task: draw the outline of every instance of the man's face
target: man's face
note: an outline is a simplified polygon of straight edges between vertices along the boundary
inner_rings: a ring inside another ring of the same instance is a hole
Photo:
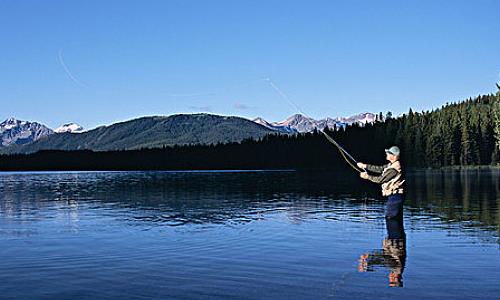
[[[386,160],[391,161],[395,161],[397,158],[395,155],[388,153],[386,153]]]

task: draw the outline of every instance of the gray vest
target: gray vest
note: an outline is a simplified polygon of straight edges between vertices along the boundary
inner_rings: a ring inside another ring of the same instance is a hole
[[[404,179],[401,170],[401,165],[399,161],[396,161],[396,162],[388,164],[384,169],[382,173],[382,177],[389,169],[393,169],[397,171],[399,173],[393,178],[387,182],[382,184],[382,195],[384,196],[388,196],[394,194],[403,194],[404,192],[403,187]]]

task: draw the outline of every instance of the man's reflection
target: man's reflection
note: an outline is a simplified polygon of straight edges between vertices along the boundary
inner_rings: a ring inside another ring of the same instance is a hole
[[[383,249],[374,251],[361,255],[359,260],[358,271],[363,272],[374,271],[375,266],[382,266],[391,270],[388,276],[389,282],[389,286],[394,287],[402,287],[403,285],[402,275],[405,267],[406,257],[406,237],[404,229],[403,217],[391,218],[386,217],[387,236],[383,241]]]

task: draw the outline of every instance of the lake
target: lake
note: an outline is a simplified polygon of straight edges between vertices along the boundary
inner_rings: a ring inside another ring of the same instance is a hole
[[[500,299],[500,251],[499,247],[500,201],[500,171],[496,169],[459,171],[421,171],[407,174],[407,192],[404,222],[386,223],[383,213],[383,200],[376,185],[359,179],[352,173],[274,171],[172,172],[60,172],[0,173],[0,299],[17,299],[150,299],[380,299],[390,297],[412,299]]]

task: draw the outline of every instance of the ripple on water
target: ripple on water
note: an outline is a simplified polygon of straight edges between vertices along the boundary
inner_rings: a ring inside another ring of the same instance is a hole
[[[356,178],[321,173],[276,172],[254,173],[77,172],[67,173],[0,174],[0,256],[0,293],[5,297],[38,298],[115,298],[127,296],[133,298],[211,298],[250,299],[273,298],[288,299],[338,297],[367,299],[388,297],[449,298],[489,298],[500,293],[498,287],[500,263],[498,247],[499,189],[494,183],[499,174],[487,174],[474,181],[461,180],[466,175],[444,177],[438,174],[408,176],[409,191],[406,203],[407,260],[403,275],[404,289],[386,289],[392,265],[384,254],[383,239],[386,233],[382,201],[377,198],[378,188],[362,190]],[[358,272],[360,256],[366,253],[374,256],[372,272]]]

